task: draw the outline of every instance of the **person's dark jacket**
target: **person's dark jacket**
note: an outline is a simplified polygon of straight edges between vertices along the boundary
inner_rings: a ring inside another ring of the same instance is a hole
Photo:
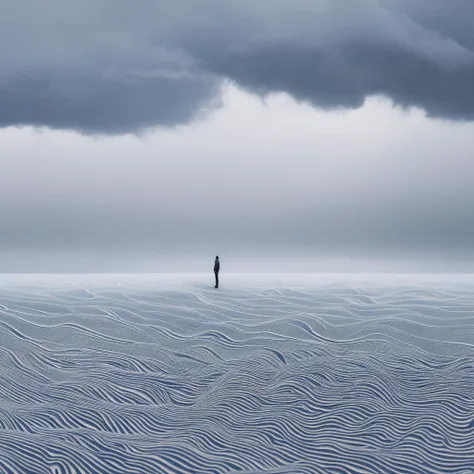
[[[217,258],[215,261],[214,270],[214,272],[217,273],[220,271],[220,262]]]

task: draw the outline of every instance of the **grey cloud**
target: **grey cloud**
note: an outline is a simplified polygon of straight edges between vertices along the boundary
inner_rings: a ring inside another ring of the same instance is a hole
[[[474,31],[472,24],[474,5],[471,0],[378,0],[359,0],[352,2],[337,0],[294,0],[290,2],[219,0],[144,0],[138,4],[124,0],[20,2],[0,1],[6,14],[0,18],[0,42],[3,54],[0,60],[0,126],[25,124],[78,130],[90,133],[112,133],[135,132],[148,127],[172,125],[189,122],[205,109],[219,104],[220,83],[227,78],[258,94],[286,92],[299,99],[324,108],[356,108],[372,95],[385,95],[400,105],[422,107],[430,116],[471,121],[474,117]]]
[[[240,25],[242,33],[223,47],[213,48],[207,43],[195,52],[208,70],[231,79],[250,90],[265,94],[271,92],[287,92],[297,98],[324,108],[347,107],[351,108],[360,106],[368,96],[385,95],[401,105],[422,107],[431,116],[458,119],[474,119],[474,96],[471,91],[474,80],[474,52],[472,27],[464,18],[474,18],[474,5],[459,1],[458,17],[452,14],[450,21],[435,22],[436,14],[443,15],[446,11],[434,8],[446,2],[416,1],[418,8],[410,8],[403,4],[369,1],[349,2],[292,2],[294,11],[301,7],[299,16],[296,11],[287,18],[293,25],[285,25],[285,13],[292,14],[292,8],[283,9],[274,19],[275,24],[282,27],[280,39],[274,32],[267,37],[260,32],[256,39],[245,35],[245,23]],[[261,31],[265,31],[265,25],[262,21]]]
[[[16,77],[0,90],[0,126],[19,125],[47,126],[51,128],[70,129],[88,133],[120,133],[135,132],[155,124],[170,125],[189,122],[194,118],[201,108],[210,107],[216,100],[219,87],[215,82],[197,77],[161,77],[136,74],[114,76],[84,76],[82,71],[69,71],[58,75],[50,72],[38,73],[26,73]]]

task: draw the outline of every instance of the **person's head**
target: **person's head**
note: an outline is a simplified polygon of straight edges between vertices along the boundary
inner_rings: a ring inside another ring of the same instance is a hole
[[[220,257],[216,256],[216,260],[219,260],[219,258]]]

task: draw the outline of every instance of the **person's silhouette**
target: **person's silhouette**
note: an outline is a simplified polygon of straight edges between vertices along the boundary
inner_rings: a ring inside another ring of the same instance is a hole
[[[216,256],[214,267],[215,281],[215,288],[218,288],[219,286],[219,277],[220,265],[220,261],[218,256]]]

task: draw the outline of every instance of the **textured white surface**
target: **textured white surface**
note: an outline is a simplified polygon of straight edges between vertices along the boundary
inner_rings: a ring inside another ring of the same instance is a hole
[[[212,275],[159,275],[0,276],[0,473],[219,473],[234,472],[257,473],[470,473],[474,472],[474,280],[471,276],[222,275],[222,289],[214,290]]]

